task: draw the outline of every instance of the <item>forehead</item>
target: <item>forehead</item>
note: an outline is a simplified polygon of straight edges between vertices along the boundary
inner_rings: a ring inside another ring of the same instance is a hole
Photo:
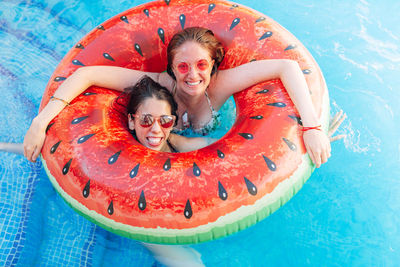
[[[139,114],[150,114],[154,116],[167,115],[171,115],[171,107],[169,103],[165,100],[160,100],[153,97],[151,98],[146,98],[139,106],[136,113]]]
[[[201,59],[211,59],[210,53],[205,47],[200,44],[193,41],[187,41],[184,43],[175,50],[175,53],[173,61],[182,62],[195,62]]]

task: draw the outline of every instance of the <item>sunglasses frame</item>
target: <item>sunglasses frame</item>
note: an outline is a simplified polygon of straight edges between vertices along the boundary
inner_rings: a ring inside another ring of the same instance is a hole
[[[130,114],[131,117],[138,118],[139,120],[139,125],[143,128],[149,128],[153,126],[155,122],[156,121],[157,121],[160,127],[164,129],[168,129],[173,127],[175,123],[176,119],[176,116],[174,115],[168,115],[154,116],[151,114],[144,114],[138,115],[134,114]],[[167,127],[163,126],[165,124],[161,123],[161,118],[165,116],[170,117],[172,118],[172,122],[171,126]],[[147,124],[143,124],[142,122],[145,116],[148,116],[152,118],[152,123],[148,125]]]
[[[194,64],[194,68],[199,71],[204,71],[208,69],[211,66],[213,62],[213,59],[210,63],[210,61],[206,59],[198,59]],[[188,63],[183,61],[181,62],[179,62],[175,67],[178,72],[182,74],[187,74],[189,71],[191,67],[192,66]],[[198,65],[199,63],[203,63],[201,62],[207,62],[207,66],[203,69],[204,68],[199,68]],[[187,70],[181,70],[178,66],[182,64],[185,64],[187,68]]]

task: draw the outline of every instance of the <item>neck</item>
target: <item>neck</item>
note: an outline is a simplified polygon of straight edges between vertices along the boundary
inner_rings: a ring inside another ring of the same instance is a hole
[[[194,95],[189,95],[179,90],[177,90],[175,94],[175,100],[177,100],[180,104],[184,104],[180,106],[184,106],[184,110],[195,110],[200,106],[203,104],[204,98],[204,94],[200,95],[192,96]]]

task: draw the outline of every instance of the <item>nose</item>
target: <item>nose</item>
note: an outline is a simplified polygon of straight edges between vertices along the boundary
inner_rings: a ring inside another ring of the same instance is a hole
[[[188,76],[189,77],[195,77],[197,74],[197,70],[195,66],[193,65],[189,65]]]
[[[161,131],[161,127],[158,120],[156,119],[154,123],[151,127],[151,132],[157,133]]]

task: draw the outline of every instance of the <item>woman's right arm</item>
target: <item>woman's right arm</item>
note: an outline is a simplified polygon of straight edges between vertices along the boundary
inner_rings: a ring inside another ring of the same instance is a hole
[[[159,73],[150,73],[134,70],[119,67],[107,66],[87,66],[78,69],[63,82],[54,94],[54,97],[69,102],[82,93],[88,88],[93,85],[116,90],[122,91],[127,87],[134,85],[143,75],[147,75],[157,82],[159,78]],[[41,151],[45,137],[45,130],[50,121],[59,114],[66,104],[62,101],[54,99],[54,101],[50,101],[38,115],[33,119],[32,123],[25,136],[24,141],[24,156],[30,161],[35,162]]]

